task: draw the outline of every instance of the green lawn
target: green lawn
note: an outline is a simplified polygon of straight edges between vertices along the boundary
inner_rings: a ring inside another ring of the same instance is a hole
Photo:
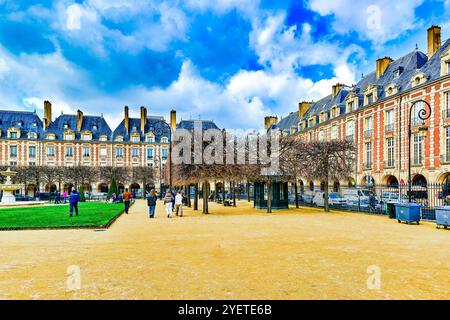
[[[79,203],[79,216],[69,217],[69,205],[49,206],[38,206],[15,208],[10,208],[0,209],[0,230],[10,229],[43,228],[64,228],[71,227],[75,228],[84,227],[96,227],[100,228],[105,227],[124,210],[124,204],[113,204],[94,202]]]

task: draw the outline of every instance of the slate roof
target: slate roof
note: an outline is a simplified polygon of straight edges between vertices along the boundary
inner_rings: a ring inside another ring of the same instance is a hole
[[[42,136],[43,124],[41,120],[35,112],[18,111],[0,110],[0,125],[1,133],[0,138],[7,138],[7,132],[8,128],[13,127],[20,129],[21,134],[19,139],[28,139],[28,133],[32,132],[37,133],[37,140]]]
[[[109,139],[111,135],[111,130],[109,126],[103,117],[99,116],[95,116],[83,115],[82,127],[80,131],[77,131],[77,115],[70,115],[62,114],[54,120],[44,132],[45,137],[49,133],[55,134],[57,140],[63,140],[63,136],[65,128],[65,125],[69,125],[67,129],[69,129],[75,132],[75,140],[80,140],[81,135],[80,132],[86,130],[90,131],[92,134],[92,141],[98,141],[101,135],[106,135]]]
[[[327,96],[312,104],[301,120],[297,111],[291,112],[288,116],[281,118],[277,125],[272,127],[281,129],[285,131],[290,131],[291,126],[297,127],[298,123],[303,119],[307,120],[313,115],[318,116],[323,110],[329,114],[331,106],[338,105],[341,110],[340,115],[345,114],[346,110],[345,105],[345,99],[349,93],[358,95],[359,108],[363,107],[364,99],[364,92],[369,85],[376,85],[377,89],[378,101],[387,97],[386,90],[390,85],[395,84],[399,93],[412,88],[412,80],[416,74],[423,73],[427,77],[427,81],[432,81],[440,77],[440,57],[450,49],[450,38],[441,47],[430,59],[422,52],[415,50],[391,62],[379,79],[376,79],[376,75],[375,71],[364,76],[352,87],[343,87],[333,100],[331,95]]]
[[[181,120],[177,125],[177,129],[195,130],[194,129],[194,127],[199,126],[201,125],[202,129],[202,130],[215,129],[219,129],[215,123],[213,121],[209,120]]]
[[[164,119],[163,117],[155,116],[148,116],[146,124],[144,129],[144,133],[142,134],[140,126],[140,118],[129,118],[129,135],[126,134],[125,124],[125,120],[122,121],[112,134],[112,139],[115,140],[117,136],[123,136],[125,142],[130,141],[130,135],[133,133],[139,133],[140,135],[141,141],[144,141],[145,134],[152,132],[155,137],[155,142],[159,143],[162,137],[170,138],[170,127]]]

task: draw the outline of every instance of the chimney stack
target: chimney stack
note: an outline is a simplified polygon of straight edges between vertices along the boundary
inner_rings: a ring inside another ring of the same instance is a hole
[[[176,112],[175,110],[171,110],[170,115],[170,126],[173,132],[174,131],[176,130]]]
[[[298,106],[299,117],[303,117],[306,112],[308,111],[312,104],[312,102],[309,102],[303,101],[299,103]]]
[[[44,100],[44,130],[46,130],[49,126],[51,124],[52,118],[52,106],[50,102],[46,100],[45,102]]]
[[[427,54],[429,59],[438,51],[441,46],[441,27],[432,25],[427,31],[428,38],[427,40],[428,46],[428,50]]]
[[[267,131],[272,125],[273,125],[277,124],[278,120],[277,116],[266,116],[264,119],[264,126]]]
[[[332,86],[332,98],[336,97],[337,96],[344,85],[345,84],[338,83]]]
[[[83,119],[83,112],[81,110],[77,110],[77,131],[81,131]]]
[[[393,60],[389,57],[385,57],[376,60],[376,78],[379,79],[384,73],[389,65]]]
[[[127,136],[129,133],[129,108],[130,107],[126,106],[124,108],[124,124]]]
[[[142,134],[146,133],[145,132],[145,127],[147,120],[147,109],[143,106],[141,106],[140,111],[140,126]]]

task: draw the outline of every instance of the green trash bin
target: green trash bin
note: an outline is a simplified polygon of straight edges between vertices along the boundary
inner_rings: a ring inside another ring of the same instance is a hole
[[[396,217],[395,203],[393,202],[387,202],[386,205],[386,210],[387,214],[390,219],[395,219]]]

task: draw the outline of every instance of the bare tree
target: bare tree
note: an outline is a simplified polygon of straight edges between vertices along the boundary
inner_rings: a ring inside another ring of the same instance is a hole
[[[156,175],[155,170],[153,167],[145,166],[140,166],[138,167],[133,167],[132,174],[133,181],[134,180],[139,181],[143,183],[143,188],[142,197],[145,198],[146,196],[146,187],[149,182],[154,182],[155,180]]]
[[[319,142],[310,142],[303,145],[302,152],[297,155],[297,160],[300,167],[304,168],[303,173],[306,178],[313,180],[315,179],[324,181],[325,185],[324,192],[324,210],[328,212],[329,210],[329,201],[328,197],[329,193],[329,181],[332,179],[348,178],[352,172],[353,162],[355,155],[355,147],[352,141],[340,140],[333,140],[335,141]]]

